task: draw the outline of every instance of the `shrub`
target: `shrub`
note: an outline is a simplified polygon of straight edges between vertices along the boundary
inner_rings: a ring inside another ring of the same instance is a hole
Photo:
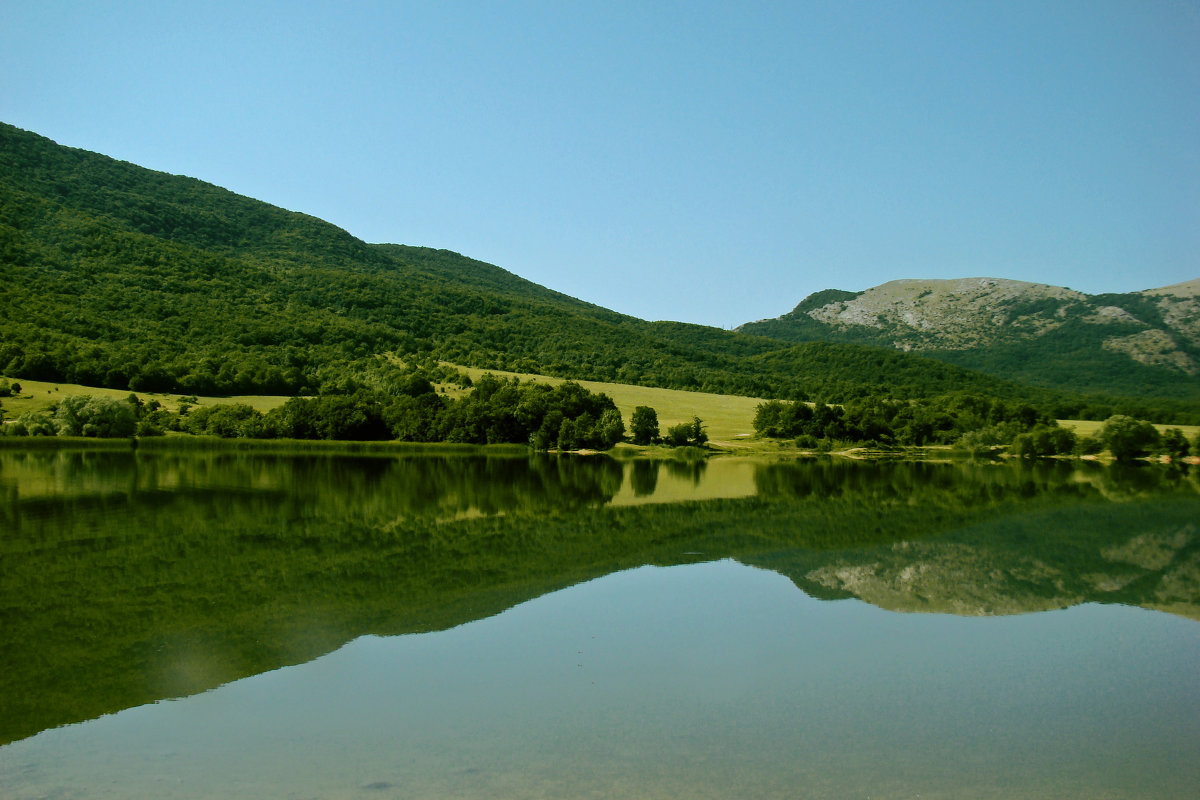
[[[65,397],[59,404],[53,415],[53,421],[59,435],[68,436],[82,436],[106,438],[127,437],[134,435],[137,422],[133,406],[128,401],[78,395]]]
[[[1115,458],[1122,461],[1135,459],[1145,455],[1159,444],[1161,438],[1157,431],[1150,423],[1122,415],[1115,415],[1108,419],[1101,431],[1100,437]]]

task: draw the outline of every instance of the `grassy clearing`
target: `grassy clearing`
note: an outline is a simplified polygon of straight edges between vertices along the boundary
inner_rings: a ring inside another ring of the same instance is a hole
[[[1071,428],[1078,436],[1095,436],[1104,425],[1104,421],[1080,420],[1058,420],[1059,424],[1064,427]],[[1178,429],[1191,441],[1200,431],[1200,426],[1190,425],[1167,425],[1154,423],[1154,427],[1162,434],[1169,429]]]
[[[0,399],[6,418],[14,418],[25,412],[46,410],[66,397],[74,395],[83,395],[122,399],[130,395],[131,391],[91,387],[73,384],[45,382],[0,376],[12,383],[19,383],[22,388],[20,396]],[[289,398],[285,396],[263,396],[250,395],[246,396],[211,397],[196,397],[200,405],[216,405],[240,403],[247,404],[264,413],[285,403]],[[177,411],[183,395],[147,392],[132,392],[145,402],[157,400],[171,411]]]
[[[720,395],[610,383],[577,381],[591,391],[607,393],[612,398],[628,424],[635,407],[641,405],[655,407],[662,430],[682,422],[690,422],[693,416],[700,416],[713,443],[735,447],[745,442],[753,432],[752,422],[756,407],[763,400],[738,396]],[[22,386],[21,396],[0,400],[6,418],[11,419],[25,412],[45,410],[65,397],[73,395],[87,395],[122,399],[129,396],[130,391],[9,378]],[[285,403],[287,396],[244,396],[210,397],[197,397],[200,406],[245,403],[264,413]],[[489,372],[499,377],[518,377],[524,382],[538,382],[556,385],[565,380],[546,376],[457,367],[475,379]],[[143,401],[157,400],[171,411],[177,411],[182,395],[136,392]],[[448,391],[449,395],[462,395],[467,391]]]
[[[735,448],[749,444],[745,442],[753,433],[753,420],[756,407],[765,400],[735,395],[722,395],[612,383],[578,380],[577,383],[593,392],[602,392],[611,397],[628,424],[635,407],[644,405],[655,408],[662,431],[682,422],[690,422],[694,416],[702,419],[706,431],[714,444]],[[488,373],[501,377],[516,377],[525,382],[534,382],[558,385],[566,380],[545,376],[455,366],[474,380]]]

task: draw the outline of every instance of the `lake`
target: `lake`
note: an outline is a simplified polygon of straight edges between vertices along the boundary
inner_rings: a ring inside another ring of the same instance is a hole
[[[1200,470],[1082,464],[865,463],[834,459],[666,461],[535,455],[356,455],[170,451],[0,450],[0,796],[7,798],[915,798],[1195,798],[1200,783]]]

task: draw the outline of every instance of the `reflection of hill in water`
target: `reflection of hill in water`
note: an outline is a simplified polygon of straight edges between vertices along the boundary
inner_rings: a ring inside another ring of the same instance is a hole
[[[1053,464],[1033,469],[916,464],[858,464],[834,461],[761,464],[754,471],[758,497],[613,508],[603,504],[631,484],[647,498],[669,473],[604,459],[443,457],[347,458],[225,455],[38,454],[38,458],[0,453],[0,517],[7,533],[0,541],[0,708],[0,742],[164,697],[183,695],[323,654],[358,636],[439,630],[491,615],[547,592],[634,566],[729,558],[779,571],[815,597],[857,596],[888,609],[1008,614],[1090,601],[1131,603],[1198,616],[1197,529],[1200,507],[1194,479],[1162,470],[1076,470]],[[715,494],[702,484],[712,469],[688,472],[702,497]]]
[[[1158,503],[1142,501],[1119,507],[1077,507],[1066,513],[1056,510],[1008,517],[969,527],[942,538],[899,542],[858,551],[832,553],[794,552],[752,558],[749,562],[787,574],[804,592],[817,597],[856,597],[884,609],[908,612],[936,612],[970,616],[1025,613],[1063,608],[1087,602],[1123,603],[1161,610],[1200,620],[1200,531],[1195,523],[1196,506],[1162,508]],[[1062,535],[1077,528],[1078,536]]]
[[[936,465],[920,464],[888,480],[871,481],[870,469],[841,481],[836,461],[824,472],[780,466],[763,474],[762,489],[767,493],[829,497],[869,495],[885,505],[904,501],[927,509],[934,518],[940,508],[1005,506],[1005,497],[1028,497],[1030,502],[932,538],[916,536],[836,552],[796,550],[752,557],[749,562],[787,574],[805,592],[816,597],[855,597],[888,610],[976,615],[1026,613],[1067,607],[1086,602],[1124,603],[1162,610],[1200,620],[1200,528],[1197,523],[1195,484],[1177,472],[1143,469],[1076,469],[1074,465],[1042,464],[1031,470],[996,469],[993,474],[960,472],[957,477]],[[1164,501],[1159,493],[1182,489],[1189,502]]]

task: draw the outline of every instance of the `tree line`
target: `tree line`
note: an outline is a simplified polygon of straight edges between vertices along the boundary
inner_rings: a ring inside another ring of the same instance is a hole
[[[197,406],[195,397],[184,397],[177,412],[170,411],[155,400],[145,402],[134,393],[123,399],[83,396],[67,396],[48,411],[28,412],[4,425],[4,433],[14,436],[76,436],[105,438],[162,435],[174,432],[226,438],[431,442],[483,444],[519,443],[541,450],[606,450],[627,437],[624,419],[611,398],[569,381],[554,386],[486,375],[477,380],[463,397],[453,398],[437,391],[428,377],[415,372],[386,392],[361,388],[350,394],[292,398],[264,414],[246,403]],[[655,409],[639,405],[632,416],[632,439],[636,444],[703,445],[708,439],[698,418],[673,427],[661,436]]]
[[[756,433],[761,437],[794,439],[797,446],[827,450],[843,445],[865,445],[887,447],[918,447],[932,445],[954,445],[975,454],[993,453],[1002,448],[1015,455],[1026,458],[1060,455],[1088,455],[1108,450],[1120,461],[1160,452],[1177,461],[1200,449],[1200,435],[1191,443],[1177,427],[1162,434],[1150,423],[1120,414],[1110,416],[1096,436],[1077,436],[1072,430],[1059,426],[1052,415],[1029,404],[967,393],[954,393],[916,402],[883,397],[859,398],[843,405],[770,400],[757,406],[753,425]]]

